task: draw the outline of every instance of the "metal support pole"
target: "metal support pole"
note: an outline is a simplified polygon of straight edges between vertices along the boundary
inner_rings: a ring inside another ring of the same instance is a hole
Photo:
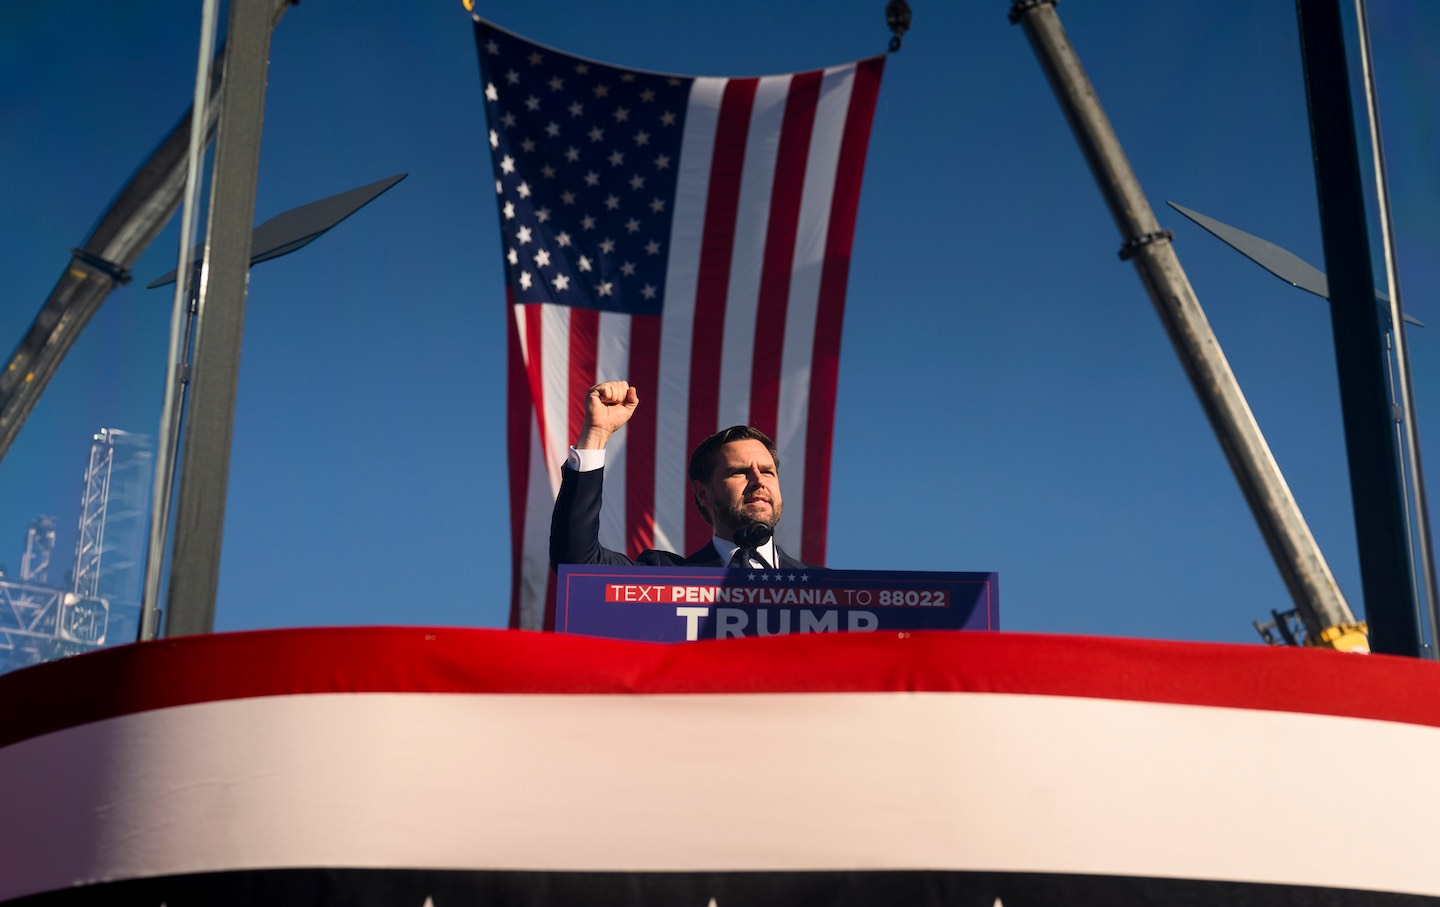
[[[1405,535],[1406,507],[1395,443],[1385,355],[1388,315],[1376,306],[1360,159],[1357,145],[1339,0],[1297,0],[1297,6],[1332,322],[1365,607],[1376,652],[1419,656],[1420,640],[1409,548]]]
[[[165,619],[166,637],[213,631],[245,302],[271,35],[275,14],[274,0],[231,0],[228,18],[226,64],[198,307],[192,388],[187,407],[175,527],[175,541]]]
[[[1403,413],[1402,438],[1396,440],[1404,449],[1404,461],[1408,468],[1414,544],[1410,547],[1418,561],[1418,570],[1423,587],[1428,640],[1423,650],[1429,659],[1440,660],[1440,648],[1436,636],[1440,623],[1440,584],[1436,575],[1415,404],[1408,351],[1407,328],[1398,279],[1398,262],[1394,244],[1389,190],[1384,157],[1378,100],[1371,53],[1365,0],[1355,0],[1359,29],[1359,40],[1377,193],[1380,231],[1384,247],[1391,328],[1394,337],[1395,379],[1396,395]]]
[[[1123,237],[1121,257],[1132,259],[1209,419],[1313,642],[1333,647],[1365,650],[1365,639],[1283,477],[1172,247],[1170,232],[1161,229],[1092,86],[1059,21],[1051,0],[1014,0],[1010,21],[1021,24],[1059,101]]]

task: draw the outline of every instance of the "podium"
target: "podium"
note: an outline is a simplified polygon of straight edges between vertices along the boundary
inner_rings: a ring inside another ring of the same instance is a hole
[[[136,904],[711,904],[1292,904],[1413,904],[1440,897],[1440,861],[1434,858],[1440,799],[1431,780],[1440,758],[1440,667],[1419,661],[1328,652],[1094,638],[928,631],[780,636],[666,645],[533,633],[441,628],[331,628],[195,636],[111,649],[0,676],[0,899],[29,905]]]

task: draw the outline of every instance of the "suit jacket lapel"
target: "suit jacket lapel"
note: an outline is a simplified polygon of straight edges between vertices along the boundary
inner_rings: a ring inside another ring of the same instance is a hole
[[[685,561],[685,565],[692,566],[708,566],[715,567],[722,566],[718,553],[711,542],[707,542],[703,547],[692,554]]]

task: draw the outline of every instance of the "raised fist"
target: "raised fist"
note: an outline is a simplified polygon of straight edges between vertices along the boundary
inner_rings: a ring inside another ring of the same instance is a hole
[[[638,397],[635,389],[622,379],[598,384],[588,391],[585,403],[585,419],[576,445],[577,449],[603,448],[610,435],[628,422],[638,404]]]

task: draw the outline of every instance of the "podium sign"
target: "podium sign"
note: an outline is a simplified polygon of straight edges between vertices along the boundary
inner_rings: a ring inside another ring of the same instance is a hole
[[[978,572],[882,572],[820,569],[736,570],[709,568],[579,566],[561,565],[558,570],[556,632],[632,640],[665,642],[790,634],[950,629],[998,630],[998,574]]]

